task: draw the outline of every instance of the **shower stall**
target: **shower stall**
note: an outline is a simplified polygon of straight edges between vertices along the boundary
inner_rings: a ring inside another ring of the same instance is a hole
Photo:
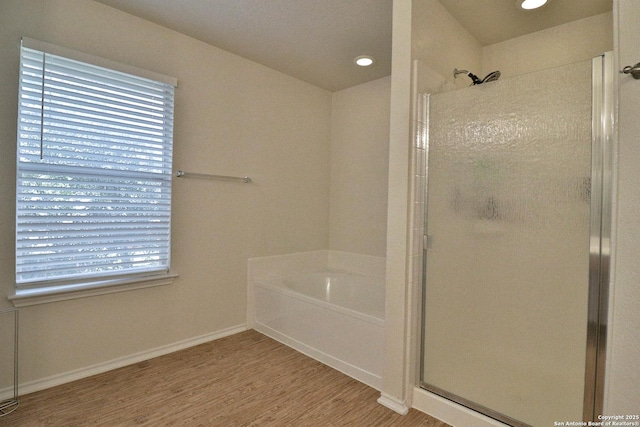
[[[424,171],[424,215],[422,313],[422,343],[420,351],[420,386],[430,392],[513,426],[550,426],[556,422],[592,420],[601,412],[604,363],[610,222],[611,102],[612,62],[609,54],[591,60],[447,92],[418,96],[418,137]]]

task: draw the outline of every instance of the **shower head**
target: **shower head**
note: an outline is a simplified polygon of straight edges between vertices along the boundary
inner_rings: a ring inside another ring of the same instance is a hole
[[[466,74],[472,81],[472,85],[478,85],[484,83],[498,80],[501,74],[500,71],[494,71],[490,73],[482,79],[481,79],[472,73],[466,70],[458,70],[457,67],[454,71],[454,79],[460,74]]]
[[[490,73],[483,79],[482,78],[482,83],[494,81],[498,80],[501,75],[500,71],[494,71]]]

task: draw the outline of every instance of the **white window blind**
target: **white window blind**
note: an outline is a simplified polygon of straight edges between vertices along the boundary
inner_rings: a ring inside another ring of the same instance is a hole
[[[170,259],[171,182],[174,85],[28,48],[23,44],[21,51],[17,151],[16,259],[16,290],[65,285],[168,271]]]

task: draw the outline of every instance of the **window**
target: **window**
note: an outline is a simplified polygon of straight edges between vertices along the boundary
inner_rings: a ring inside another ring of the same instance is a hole
[[[11,299],[25,295],[118,285],[155,276],[167,276],[170,260],[171,182],[174,90],[175,80],[161,76],[162,81],[147,77],[151,73],[136,69],[134,74],[121,70],[133,68],[103,60],[26,38],[21,46],[17,151],[16,220],[16,295]]]

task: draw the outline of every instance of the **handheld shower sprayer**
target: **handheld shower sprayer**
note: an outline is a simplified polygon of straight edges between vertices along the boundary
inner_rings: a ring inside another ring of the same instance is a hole
[[[456,67],[454,70],[454,79],[460,74],[466,74],[472,81],[472,85],[478,85],[484,83],[498,80],[501,74],[500,71],[494,71],[490,73],[482,79],[481,79],[474,74],[466,70],[458,70]]]

